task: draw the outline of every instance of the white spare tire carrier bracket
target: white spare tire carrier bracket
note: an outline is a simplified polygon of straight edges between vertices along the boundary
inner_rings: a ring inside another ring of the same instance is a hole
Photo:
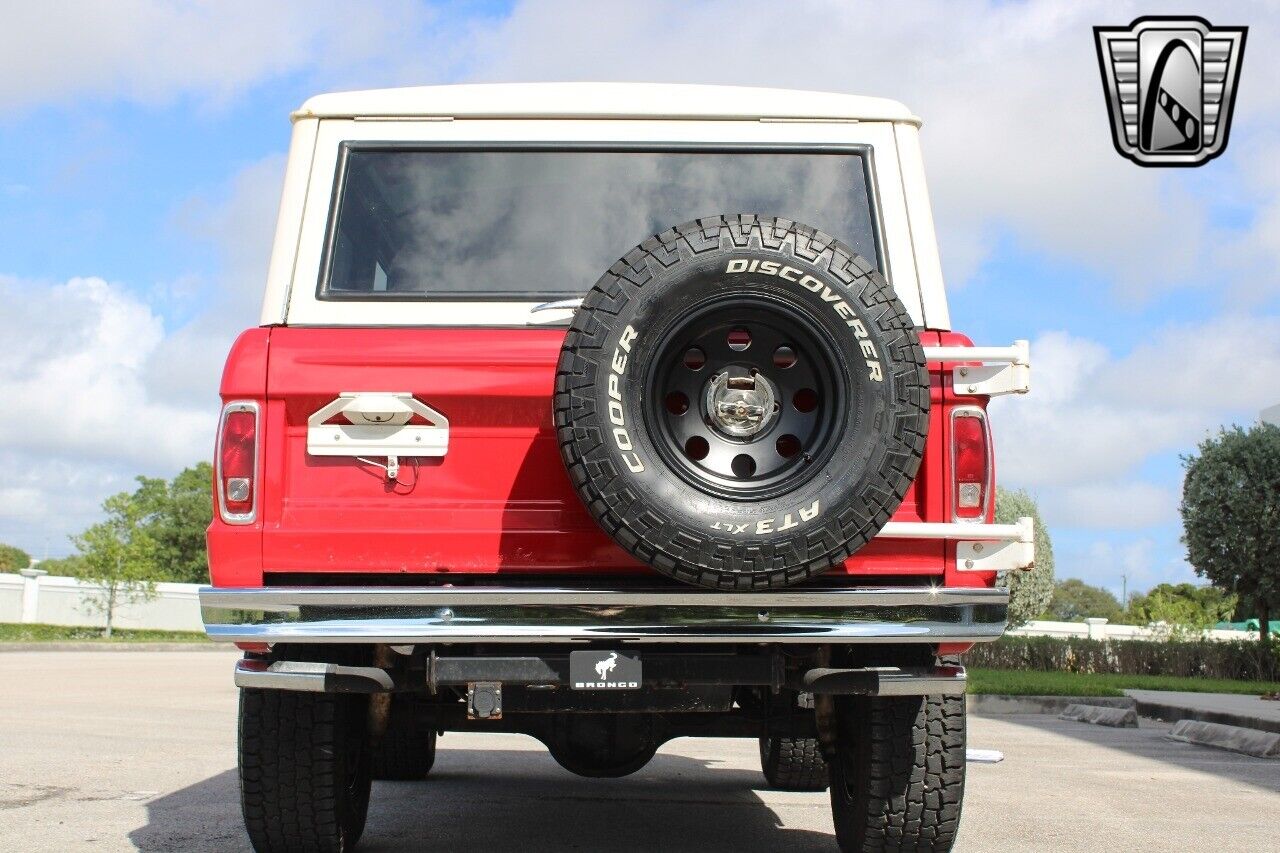
[[[387,458],[385,468],[388,479],[397,479],[400,457],[440,457],[446,454],[449,441],[449,421],[443,414],[418,400],[409,392],[341,392],[338,397],[308,417],[307,453],[314,456],[345,456],[349,457],[380,456]],[[409,423],[415,415],[429,422],[425,424]],[[346,423],[333,421],[340,416]]]

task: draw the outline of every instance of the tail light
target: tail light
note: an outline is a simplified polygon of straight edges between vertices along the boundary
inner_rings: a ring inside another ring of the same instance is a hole
[[[952,428],[953,511],[956,521],[985,521],[991,490],[991,473],[990,440],[985,413],[977,407],[963,407],[952,411]]]
[[[255,520],[258,485],[257,445],[258,405],[252,402],[234,402],[224,406],[219,432],[215,490],[217,494],[221,518],[231,524],[248,524]]]

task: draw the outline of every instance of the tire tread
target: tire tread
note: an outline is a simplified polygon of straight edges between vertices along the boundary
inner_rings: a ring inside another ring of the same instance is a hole
[[[565,338],[557,368],[553,413],[557,439],[570,479],[594,519],[623,549],[667,575],[690,584],[725,590],[763,590],[793,585],[819,574],[851,557],[887,523],[911,486],[923,455],[929,420],[929,381],[923,351],[909,315],[885,279],[865,260],[830,235],[786,219],[743,214],[703,218],[671,228],[649,238],[618,260],[587,294]],[[858,495],[800,534],[780,537],[766,544],[732,544],[667,516],[659,508],[638,506],[638,498],[608,451],[605,431],[592,392],[607,357],[606,344],[629,294],[645,287],[656,275],[677,262],[726,248],[790,249],[792,256],[817,265],[847,285],[888,345],[888,357],[882,361],[898,404],[876,470]]]

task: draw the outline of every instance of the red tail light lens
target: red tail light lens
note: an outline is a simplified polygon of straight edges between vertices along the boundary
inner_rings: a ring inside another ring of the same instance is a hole
[[[959,520],[981,520],[985,515],[990,487],[990,467],[988,437],[985,418],[981,410],[958,410],[953,417],[953,475],[954,515]]]
[[[230,404],[225,410],[220,436],[218,479],[217,486],[222,518],[230,523],[247,523],[253,520],[256,501],[256,448],[257,406],[250,404]]]

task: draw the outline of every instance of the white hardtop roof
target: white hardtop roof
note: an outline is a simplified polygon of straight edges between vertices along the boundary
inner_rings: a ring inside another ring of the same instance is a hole
[[[292,118],[440,118],[707,119],[720,120],[743,119],[896,121],[920,124],[903,104],[889,99],[843,94],[782,89],[708,85],[586,82],[560,83],[473,84],[395,88],[322,94],[308,99]]]

